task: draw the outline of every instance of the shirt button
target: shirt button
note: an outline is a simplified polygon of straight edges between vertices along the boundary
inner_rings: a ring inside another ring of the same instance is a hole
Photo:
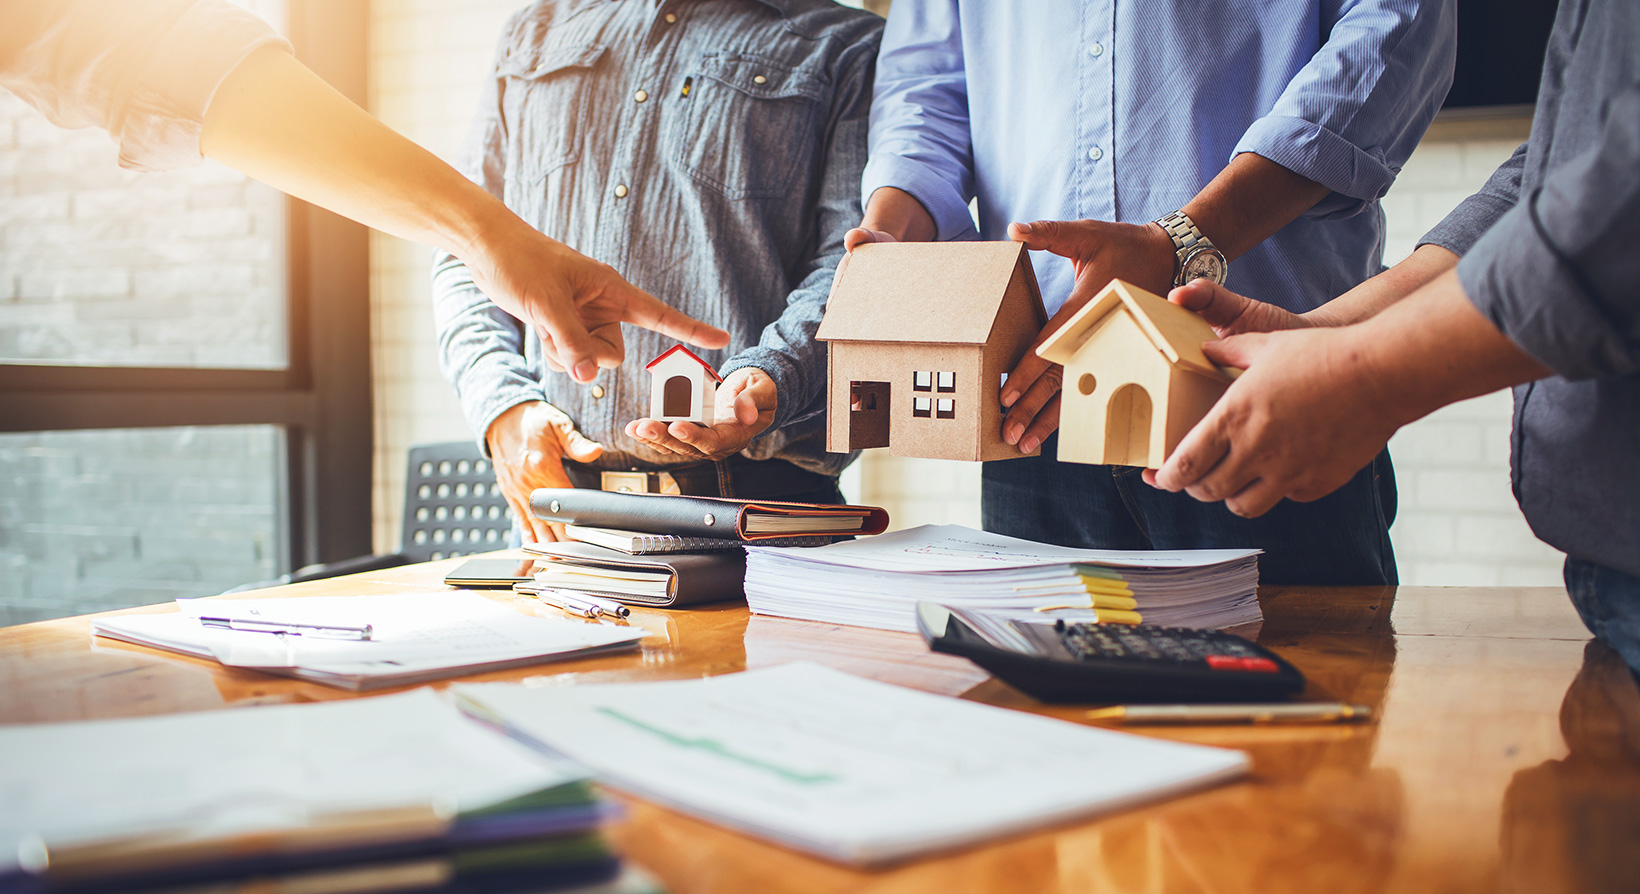
[[[627,186],[624,184],[617,184],[614,188],[614,195],[618,198],[623,198],[627,196],[629,191]]]
[[[677,21],[677,15],[669,13],[664,16],[666,22],[669,24],[675,24]]]
[[[1093,42],[1088,48],[1089,54],[1096,57],[1101,55],[1104,51],[1104,48],[1102,44],[1098,42]]]
[[[596,399],[602,399],[605,395],[605,389],[600,385],[594,385],[591,389],[592,396]]]
[[[1102,148],[1095,146],[1088,150],[1087,154],[1090,159],[1094,161],[1097,161],[1101,159],[1103,155]]]
[[[646,101],[649,96],[647,92],[643,90],[637,90],[634,95],[634,101],[638,103],[642,103]]]
[[[757,75],[752,78],[754,83],[760,85],[765,84],[767,80],[766,76],[762,75]]]

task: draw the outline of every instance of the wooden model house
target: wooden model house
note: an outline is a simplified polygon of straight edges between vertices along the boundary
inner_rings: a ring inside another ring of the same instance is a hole
[[[1185,434],[1204,416],[1232,381],[1231,375],[1208,360],[1200,345],[1216,337],[1209,324],[1195,313],[1121,280],[1115,280],[1036,349],[1039,356],[1064,366],[1058,457],[1060,461],[1159,468]]]
[[[715,399],[717,388],[722,380],[712,366],[681,345],[676,345],[659,355],[645,367],[652,375],[650,417],[659,421],[691,421],[710,426],[715,420]]]
[[[833,452],[887,446],[893,455],[970,461],[1014,458],[1023,454],[1002,440],[999,393],[1003,379],[1021,359],[1047,320],[1027,251],[1017,242],[953,242],[868,244],[855,250],[840,269],[817,338],[828,342],[827,449]]]

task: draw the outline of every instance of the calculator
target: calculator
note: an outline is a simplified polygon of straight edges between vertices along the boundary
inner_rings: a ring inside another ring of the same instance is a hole
[[[1304,675],[1278,655],[1241,637],[1218,631],[1159,626],[1088,623],[966,610],[922,601],[917,608],[917,627],[934,651],[963,656],[1009,684],[1042,701],[1063,702],[1139,703],[1146,702],[1271,701],[1295,695],[1305,687]]]

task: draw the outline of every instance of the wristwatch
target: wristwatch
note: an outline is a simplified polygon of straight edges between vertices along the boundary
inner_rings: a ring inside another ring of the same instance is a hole
[[[1227,261],[1225,257],[1181,209],[1154,221],[1164,229],[1172,240],[1176,250],[1175,275],[1173,285],[1177,287],[1199,278],[1206,278],[1222,286],[1227,278]]]

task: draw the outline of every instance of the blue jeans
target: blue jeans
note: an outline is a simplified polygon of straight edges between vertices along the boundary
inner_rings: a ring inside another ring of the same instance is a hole
[[[1611,568],[1568,556],[1564,566],[1564,578],[1571,600],[1589,631],[1600,641],[1616,651],[1636,674],[1640,676],[1640,578]]]
[[[1250,519],[1236,516],[1220,503],[1202,503],[1184,493],[1167,493],[1144,484],[1138,468],[1056,462],[1057,434],[1044,443],[1040,456],[986,463],[983,470],[982,519],[986,530],[1021,538],[1081,548],[1126,549],[1260,548],[1265,551],[1259,560],[1261,582],[1275,584],[1344,585],[1395,585],[1399,579],[1387,530],[1396,513],[1396,486],[1387,450],[1336,492],[1307,504],[1284,499],[1263,516]]]

